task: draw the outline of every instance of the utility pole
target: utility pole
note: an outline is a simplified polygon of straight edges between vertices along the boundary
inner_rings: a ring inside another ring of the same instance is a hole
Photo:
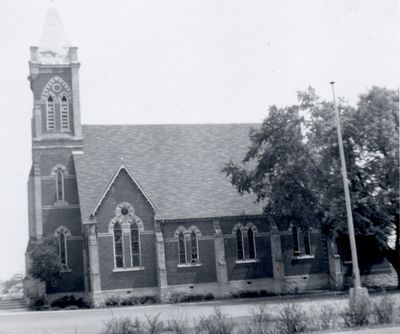
[[[333,101],[334,106],[337,130],[338,142],[341,164],[341,170],[343,181],[343,185],[345,197],[348,228],[348,232],[350,241],[351,254],[352,260],[352,266],[354,282],[354,289],[350,291],[350,294],[353,299],[358,297],[364,295],[364,296],[368,294],[367,290],[361,288],[361,284],[356,245],[352,213],[350,196],[348,182],[346,165],[342,137],[342,133],[338,108],[336,102],[335,92],[334,87],[335,81],[330,82],[332,87]]]

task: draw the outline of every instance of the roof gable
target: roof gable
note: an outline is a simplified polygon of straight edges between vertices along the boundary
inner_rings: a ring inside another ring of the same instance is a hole
[[[156,207],[147,195],[134,177],[133,175],[125,165],[122,161],[120,166],[116,171],[103,192],[96,204],[94,208],[90,214],[90,216],[95,216],[96,213],[101,205],[107,194],[110,190],[116,179],[121,172],[123,170],[124,170],[137,187],[144,196],[147,201],[150,205],[154,212],[156,212]]]

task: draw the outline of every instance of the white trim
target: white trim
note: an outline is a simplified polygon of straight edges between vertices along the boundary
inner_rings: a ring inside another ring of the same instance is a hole
[[[126,272],[137,271],[141,271],[145,270],[145,267],[139,266],[141,267],[133,267],[119,268],[115,268],[111,271],[116,272]]]
[[[129,170],[123,162],[117,170],[109,182],[103,193],[100,197],[95,207],[91,212],[91,216],[94,216],[102,203],[106,195],[109,191],[111,187],[114,183],[117,176],[118,176],[122,169],[124,169],[132,180],[136,185],[142,193],[148,202],[151,206],[154,212],[156,212],[156,207],[133,176],[131,172]]]
[[[297,260],[312,259],[316,258],[315,257],[314,255],[306,255],[294,256],[293,254],[292,259]]]
[[[70,94],[71,90],[69,86],[62,78],[58,76],[54,76],[48,81],[42,91],[41,96],[41,100],[47,99],[50,94],[54,94],[50,91],[52,87],[54,83],[56,83],[60,84],[65,91],[64,93],[69,97],[70,97]]]
[[[234,262],[237,264],[255,263],[259,262],[259,259],[255,258],[256,259],[252,259],[238,260],[238,259]]]
[[[203,265],[200,263],[186,263],[184,264],[178,264],[177,267],[180,268],[185,268],[196,267],[200,267]]]
[[[50,205],[42,206],[42,210],[46,210],[61,209],[78,209],[81,207],[78,205],[71,205],[66,202],[57,202],[53,205]]]

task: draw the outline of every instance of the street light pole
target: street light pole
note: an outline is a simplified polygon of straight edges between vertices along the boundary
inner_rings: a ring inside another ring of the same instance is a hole
[[[345,197],[348,228],[350,242],[352,262],[353,275],[354,279],[354,289],[355,287],[354,295],[357,295],[357,291],[361,289],[361,285],[360,276],[357,253],[353,221],[350,196],[348,184],[347,172],[342,139],[342,134],[339,113],[337,106],[336,101],[334,86],[335,82],[330,82],[332,87],[333,101],[334,106],[337,130],[339,148],[341,164],[341,169],[343,181],[343,185]]]

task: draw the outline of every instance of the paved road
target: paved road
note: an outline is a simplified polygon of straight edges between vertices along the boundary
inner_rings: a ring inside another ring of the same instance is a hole
[[[197,318],[201,316],[208,316],[214,312],[214,306],[218,305],[224,313],[230,316],[236,320],[249,316],[252,310],[261,304],[266,303],[266,311],[273,314],[278,310],[278,302],[282,302],[282,298],[264,298],[255,300],[235,300],[201,303],[166,305],[153,305],[130,307],[68,311],[17,312],[6,312],[0,313],[0,334],[86,334],[98,334],[101,330],[106,320],[116,316],[122,316],[137,317],[144,320],[146,316],[154,316],[160,313],[160,320],[167,321],[171,319]],[[347,303],[347,299],[343,296],[331,297],[322,296],[318,298],[314,296],[312,299],[308,298],[296,298],[296,302],[301,304],[307,312],[313,312],[313,308],[317,309],[328,302],[338,307],[342,307]],[[400,333],[399,327],[395,331],[391,328],[365,332],[369,334],[383,333],[388,334]],[[400,301],[400,294],[395,294],[398,304]],[[364,332],[357,331],[356,333],[360,334]]]

